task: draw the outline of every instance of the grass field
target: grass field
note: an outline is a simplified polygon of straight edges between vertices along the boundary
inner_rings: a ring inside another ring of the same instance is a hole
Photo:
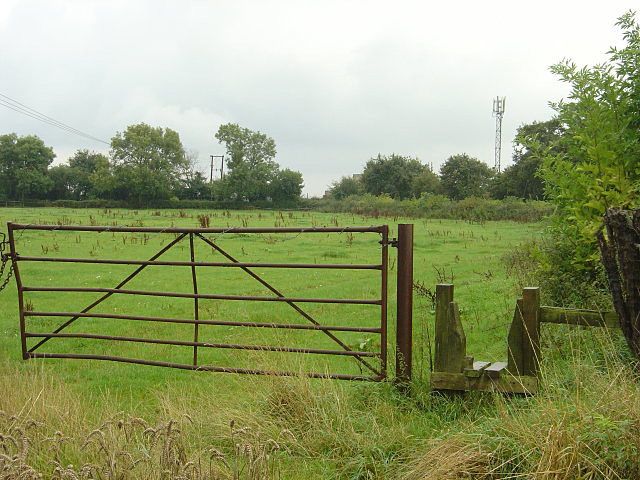
[[[455,282],[472,353],[488,355],[492,359],[503,355],[506,327],[512,311],[513,291],[505,277],[501,256],[519,242],[532,238],[538,226],[529,224],[491,223],[476,225],[462,222],[429,220],[415,224],[415,280],[431,290],[437,282]],[[220,234],[207,236],[241,262],[380,264],[379,233],[313,233],[309,234]],[[153,234],[27,231],[17,231],[17,249],[22,256],[106,258],[146,260],[175,238],[173,234]],[[286,295],[296,297],[380,299],[380,271],[253,268],[255,272]],[[196,212],[21,210],[0,210],[2,222],[11,221],[22,223],[147,226],[200,226]],[[117,390],[154,385],[164,379],[194,377],[191,373],[136,366],[53,360],[46,363],[80,381],[83,389],[108,387]],[[20,263],[24,285],[43,286],[114,287],[137,267],[133,266],[35,262]],[[310,359],[305,355],[199,348],[200,364],[247,368],[264,367],[263,362],[275,369],[292,362],[329,372],[359,374],[358,362],[341,356]],[[238,344],[258,344],[327,349],[338,347],[322,332],[238,327],[200,326],[199,341]],[[109,354],[190,364],[193,355],[190,347],[125,343],[86,339],[51,339],[39,352]],[[258,226],[266,227],[371,225],[371,218],[301,212],[209,212],[211,227]],[[284,323],[303,323],[307,322],[287,304],[271,302],[244,302],[200,299],[200,319]],[[83,317],[64,332],[145,337],[193,341],[193,326]],[[115,295],[92,311],[104,313],[193,318],[193,299]],[[238,268],[198,268],[198,292],[227,295],[274,296],[269,290]],[[380,307],[373,305],[301,304],[320,324],[373,327],[380,325]],[[187,267],[150,266],[125,286],[130,289],[192,293],[191,269]],[[71,312],[79,311],[101,295],[95,293],[27,292],[26,302],[30,310]],[[17,359],[17,300],[11,287],[1,297],[3,316],[3,351]],[[340,331],[340,337],[349,347],[379,350],[379,335]],[[395,308],[395,249],[390,248],[389,315],[390,344],[393,344]],[[28,317],[28,332],[47,332],[64,322],[66,318]],[[216,262],[227,260],[205,243],[196,238],[195,255],[198,260]],[[159,260],[190,260],[188,237],[164,254]],[[416,299],[416,332],[432,318],[430,301]],[[390,223],[392,238],[399,219],[377,219],[376,224]],[[104,371],[120,371],[119,375],[104,376]],[[78,379],[76,372],[80,367],[86,378]],[[30,346],[39,340],[30,338]]]
[[[13,392],[0,398],[0,426],[10,433],[17,420],[42,422],[41,444],[51,435],[57,447],[34,448],[20,461],[41,469],[56,478],[81,478],[79,467],[97,464],[103,473],[95,478],[398,478],[429,440],[457,431],[480,418],[498,418],[504,405],[477,394],[464,401],[429,396],[427,389],[434,314],[430,298],[418,295],[414,299],[414,395],[406,399],[388,384],[264,377],[191,371],[100,361],[54,359],[21,361],[16,287],[13,281],[0,295],[0,376]],[[468,354],[487,361],[506,359],[506,335],[518,292],[506,275],[503,256],[521,243],[537,237],[541,225],[504,222],[475,224],[459,221],[376,218],[306,212],[249,211],[225,212],[33,209],[0,209],[0,223],[54,224],[200,227],[199,215],[208,215],[211,227],[359,226],[390,224],[392,238],[399,223],[415,223],[414,281],[433,290],[436,283],[454,283],[467,338]],[[207,236],[240,262],[377,264],[381,259],[378,233],[232,234]],[[147,259],[176,237],[170,234],[48,232],[30,230],[17,233],[16,247],[21,256]],[[253,270],[284,294],[293,297],[380,298],[380,275],[377,271],[345,270],[281,270],[257,267]],[[235,367],[360,374],[358,363],[347,357],[207,348],[198,348],[199,364]],[[33,286],[114,287],[136,267],[128,265],[93,265],[21,262],[22,283]],[[192,347],[83,339],[51,339],[38,351],[105,354],[190,364],[193,354]],[[336,345],[322,332],[206,325],[199,328],[199,341],[335,349]],[[285,303],[199,300],[200,319],[305,324],[304,319]],[[193,326],[97,318],[81,318],[64,331],[193,341]],[[94,310],[104,313],[193,318],[193,299],[114,295]],[[269,296],[273,295],[239,268],[198,267],[199,293]],[[378,305],[300,304],[321,324],[375,327],[380,324]],[[126,286],[132,289],[192,292],[191,268],[150,266]],[[26,293],[28,309],[42,311],[78,311],[101,295],[94,293]],[[389,364],[392,377],[395,321],[395,249],[389,248]],[[335,333],[353,349],[378,351],[379,335],[349,332]],[[65,320],[60,318],[28,317],[28,331],[50,331]],[[210,246],[196,241],[195,256],[198,261],[225,261]],[[159,259],[189,261],[188,237]],[[152,433],[135,425],[138,417],[155,426]],[[99,436],[110,446],[95,447]],[[123,453],[145,462],[125,461]],[[530,400],[517,399],[514,406]]]

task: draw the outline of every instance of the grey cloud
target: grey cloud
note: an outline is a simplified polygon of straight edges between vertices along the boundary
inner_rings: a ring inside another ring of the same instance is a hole
[[[57,119],[106,140],[130,124],[142,121],[178,130],[187,149],[197,151],[204,171],[210,155],[223,152],[212,136],[220,124],[232,121],[274,137],[281,166],[302,171],[309,194],[321,194],[334,179],[360,171],[370,156],[393,152],[415,156],[438,167],[449,155],[466,151],[493,166],[494,120],[491,116],[491,100],[497,95],[508,96],[503,132],[503,159],[508,163],[516,127],[522,123],[547,119],[553,114],[546,103],[566,95],[566,87],[549,75],[548,66],[566,56],[580,63],[600,62],[606,49],[620,37],[613,22],[632,5],[622,1],[589,6],[581,2],[538,2],[534,5],[511,2],[457,2],[451,5],[435,5],[430,2],[332,1],[327,2],[261,1],[218,2],[190,1],[60,1],[9,2],[0,16],[1,72],[0,91]],[[4,109],[0,114],[0,133],[37,134],[57,151],[59,162],[80,147],[105,151],[104,146],[84,140]]]

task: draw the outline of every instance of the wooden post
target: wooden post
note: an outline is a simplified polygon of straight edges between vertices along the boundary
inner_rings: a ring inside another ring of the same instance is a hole
[[[539,314],[540,306],[540,292],[538,287],[528,287],[523,289],[523,305],[522,312],[524,332],[523,343],[524,349],[523,362],[523,375],[529,375],[534,376],[538,374],[539,369],[540,347],[540,337]]]
[[[517,376],[523,375],[524,366],[522,342],[523,334],[523,323],[522,319],[523,303],[523,298],[517,299],[513,318],[508,335],[508,348],[507,354],[508,364],[507,369],[512,375]]]
[[[540,317],[540,295],[538,287],[528,287],[523,289],[523,297],[518,300],[508,338],[508,370],[512,375],[523,376],[536,376],[539,369],[540,347],[540,329],[539,325]]]
[[[453,301],[453,296],[454,286],[450,284],[440,284],[436,286],[436,316],[435,349],[434,371],[439,372],[462,373],[466,363],[466,339],[459,315],[457,303]]]

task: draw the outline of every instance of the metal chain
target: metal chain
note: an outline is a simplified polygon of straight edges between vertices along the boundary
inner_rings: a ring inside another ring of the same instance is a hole
[[[0,270],[0,278],[1,280],[7,264],[10,260],[10,255],[4,252],[7,244],[6,238],[4,233],[0,231],[0,235],[2,238],[0,241],[0,257],[1,261]],[[13,272],[13,261],[9,268],[9,270],[6,278],[0,285],[0,291],[4,290],[8,284],[12,276]]]

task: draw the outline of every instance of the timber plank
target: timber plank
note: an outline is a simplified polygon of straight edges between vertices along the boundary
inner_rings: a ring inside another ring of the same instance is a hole
[[[612,312],[603,312],[594,310],[580,309],[571,309],[556,307],[540,306],[540,321],[549,323],[599,327],[614,328],[619,328],[619,321],[616,313]]]
[[[472,377],[476,378],[482,376],[483,370],[490,366],[490,362],[476,361],[473,364],[472,368],[466,368],[464,371],[465,376]]]
[[[500,373],[505,370],[506,370],[507,366],[507,362],[496,362],[485,368],[483,373],[491,378],[495,379],[500,377]]]
[[[471,390],[501,393],[511,393],[532,394],[537,392],[538,388],[538,378],[534,376],[520,376],[504,375],[500,378],[494,379],[484,376],[477,378],[469,378],[461,373],[437,372],[432,372],[431,377],[431,388],[437,390],[459,390],[467,391]]]

